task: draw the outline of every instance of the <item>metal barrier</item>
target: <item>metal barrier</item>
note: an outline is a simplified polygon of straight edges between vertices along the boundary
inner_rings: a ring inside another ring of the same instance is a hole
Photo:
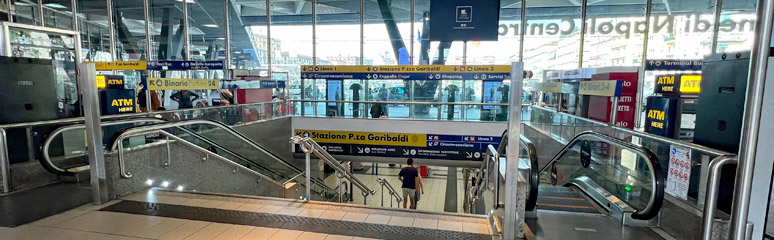
[[[313,112],[309,113],[299,111],[295,113],[296,116],[313,117],[329,117],[326,112],[320,114],[316,106],[321,103],[327,106],[327,104],[352,104],[351,113],[358,112],[358,116],[347,115],[346,113],[337,113],[336,116],[358,118],[370,118],[368,107],[372,105],[396,105],[407,106],[409,109],[405,116],[399,116],[387,114],[387,118],[400,119],[448,120],[446,117],[449,111],[454,111],[454,109],[443,111],[444,106],[459,106],[461,111],[458,118],[452,120],[471,121],[507,121],[507,117],[498,120],[497,116],[503,114],[508,114],[507,110],[500,109],[511,106],[506,103],[486,103],[464,102],[431,102],[387,101],[357,101],[325,100],[290,100],[295,104],[314,104]],[[467,117],[466,112],[471,106],[493,106],[487,118],[491,120],[471,119]],[[438,106],[438,110],[435,116],[431,118],[423,117],[417,117],[411,109],[415,106]],[[356,110],[354,104],[358,105]]]
[[[331,167],[336,171],[336,175],[338,180],[340,192],[342,188],[342,180],[345,178],[361,190],[361,193],[364,198],[364,204],[367,204],[367,195],[374,195],[375,191],[370,189],[358,179],[354,177],[351,173],[317,143],[313,139],[306,137],[294,136],[290,138],[291,142],[300,146],[302,151],[306,154],[305,162],[306,170],[306,180],[308,185],[311,178],[311,154],[313,154],[324,161],[327,165]],[[339,197],[341,202],[344,202],[342,194],[341,191]],[[307,196],[310,197],[309,189],[307,189]]]
[[[393,207],[394,197],[397,202],[399,206],[400,204],[403,200],[399,193],[395,190],[387,180],[382,178],[380,178],[376,180],[381,186],[381,205],[383,208],[384,204],[384,191],[385,187],[386,187],[390,196],[390,207]]]
[[[737,156],[733,155],[725,155],[714,158],[711,162],[709,168],[709,173],[707,185],[707,194],[704,203],[702,229],[702,239],[707,240],[712,240],[713,227],[715,218],[714,218],[717,205],[718,195],[720,186],[720,179],[721,175],[720,172],[725,165],[730,164],[737,164],[738,162]]]
[[[168,116],[170,120],[174,120],[175,116],[186,116],[191,115],[193,118],[194,113],[207,111],[233,109],[245,112],[252,108],[264,110],[271,106],[271,117],[263,119],[256,119],[256,121],[293,115],[294,110],[288,101],[273,101],[267,102],[222,106],[216,106],[203,108],[189,109],[183,109],[137,113],[102,116],[100,121],[106,121],[122,119],[153,118]],[[10,193],[13,189],[10,174],[10,160],[8,148],[7,133],[6,129],[18,128],[22,128],[26,129],[26,133],[28,157],[27,161],[31,161],[35,160],[35,151],[43,148],[43,146],[39,147],[33,146],[31,139],[34,127],[38,127],[51,125],[56,126],[76,124],[83,124],[86,119],[82,117],[22,123],[0,125],[0,183],[2,183],[2,193]],[[55,172],[65,170],[52,165]],[[48,159],[40,159],[43,161],[48,162],[52,161],[49,156]],[[245,122],[240,122],[240,124],[248,124]],[[47,155],[47,151],[42,154]]]

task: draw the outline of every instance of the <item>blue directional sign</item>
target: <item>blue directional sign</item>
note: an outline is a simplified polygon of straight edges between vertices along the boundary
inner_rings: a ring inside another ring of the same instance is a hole
[[[680,70],[701,71],[702,69],[702,60],[647,60],[645,68],[646,71],[669,70]]]
[[[286,86],[286,81],[265,80],[264,80],[261,80],[260,83],[260,88],[285,88]]]
[[[163,70],[172,71],[203,70],[221,70],[225,69],[225,65],[223,61],[148,61],[147,64],[147,70],[152,70],[161,71]]]

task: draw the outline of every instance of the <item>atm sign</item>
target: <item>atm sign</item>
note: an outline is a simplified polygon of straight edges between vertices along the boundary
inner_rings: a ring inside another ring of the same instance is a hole
[[[682,75],[681,78],[681,82],[680,89],[681,93],[688,94],[696,94],[700,93],[701,89],[700,85],[702,77],[701,75]]]

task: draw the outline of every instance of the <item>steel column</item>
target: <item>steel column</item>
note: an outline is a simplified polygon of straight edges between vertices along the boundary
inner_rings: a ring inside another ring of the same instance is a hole
[[[228,71],[231,69],[231,41],[230,15],[229,4],[229,0],[224,0],[224,39],[225,59],[224,64],[227,77],[231,77]]]
[[[183,5],[182,9],[183,13],[183,18],[184,20],[182,24],[183,29],[184,49],[184,60],[190,60],[190,45],[189,24],[189,19],[188,4],[187,0],[183,0]],[[190,70],[188,74],[188,77],[190,77]]]
[[[504,213],[503,239],[511,240],[524,237],[523,226],[524,215],[522,214],[524,210],[524,206],[519,204],[523,199],[519,199],[525,195],[519,193],[522,189],[518,189],[519,173],[518,163],[519,159],[519,154],[507,154],[507,163],[515,163],[513,164],[506,164],[505,185]],[[514,62],[511,65],[510,101],[508,128],[508,139],[514,139],[508,142],[518,143],[521,133],[521,111],[522,107],[521,103],[522,93],[524,64],[521,62]],[[511,153],[519,153],[520,144],[508,144],[507,151]],[[498,178],[500,174],[489,174]],[[496,173],[500,169],[494,169]]]
[[[411,30],[410,37],[410,49],[409,56],[410,60],[409,65],[413,65],[414,63],[414,40],[415,36],[414,34],[415,28],[414,24],[415,14],[415,0],[411,0],[410,3],[411,4],[410,9],[410,13],[411,17],[410,22],[410,32]]]
[[[722,5],[723,1],[722,0],[718,0],[716,1],[715,10],[715,16],[713,28],[713,38],[711,44],[711,52],[716,54],[717,50],[718,39],[719,29],[720,19],[722,11]]]
[[[526,1],[528,0],[521,0],[521,16],[520,22],[521,20],[520,31],[520,35],[519,58],[519,62],[523,62],[524,48],[524,41],[525,33],[527,29],[526,24],[527,24],[526,17]]]
[[[642,53],[641,60],[642,64],[639,70],[639,77],[637,89],[635,112],[635,129],[640,128],[642,124],[641,117],[642,112],[643,108],[644,86],[644,73],[647,62],[647,54],[651,20],[652,8],[652,4],[653,0],[647,0],[646,6],[645,19],[645,26],[643,41]],[[637,29],[635,26],[635,30]]]
[[[116,56],[115,35],[114,16],[113,18],[114,12],[112,0],[106,0],[107,16],[108,24],[109,44],[111,55],[111,60],[114,61],[117,59]]]
[[[84,110],[86,138],[88,146],[93,146],[88,148],[88,154],[91,178],[90,181],[92,190],[93,204],[102,204],[109,201],[103,148],[94,146],[102,146],[102,137],[100,117],[100,106],[98,93],[96,85],[96,69],[95,64],[83,63],[79,65],[78,79],[81,87],[81,99]]]
[[[81,37],[80,31],[80,27],[78,23],[78,17],[77,13],[78,11],[77,6],[77,2],[76,0],[72,0],[70,1],[71,5],[72,18],[73,26],[73,31],[77,33],[79,33],[74,36],[75,42],[75,49],[76,53],[74,58],[75,58],[76,67],[80,62],[80,58],[81,46],[82,42],[80,41]]]
[[[6,5],[6,9],[7,17],[8,17],[7,21],[13,23],[13,16],[11,8],[12,0],[5,0],[4,2]]]
[[[270,0],[265,0],[266,6],[266,14],[267,36],[267,58],[268,76],[271,81],[272,78],[272,45],[271,32],[271,7]]]
[[[774,0],[758,0],[755,30],[756,36],[750,59],[750,72],[746,95],[749,96],[746,101],[742,135],[741,139],[733,205],[730,226],[730,239],[745,239],[748,229],[748,214],[753,181],[754,162],[756,155],[761,112],[763,106],[762,102],[769,56],[769,45],[771,41],[772,25],[772,20],[774,13]]]
[[[587,14],[587,0],[583,0],[582,2],[581,15],[581,23],[579,45],[578,66],[578,68],[583,68],[583,63],[584,45],[586,29],[587,25],[586,26]]]
[[[313,59],[311,64],[316,65],[317,61],[316,46],[317,48],[316,25],[317,16],[316,11],[316,0],[311,0],[312,4],[312,45],[313,43],[312,50],[313,50],[312,55]],[[302,86],[303,88],[303,83]]]
[[[364,63],[364,12],[364,0],[360,0],[360,54],[359,65],[363,65]]]
[[[44,6],[42,2],[44,2],[41,0],[37,0],[37,8],[38,6],[37,12],[38,16],[37,17],[39,25],[40,26],[45,26],[43,14],[43,6]]]

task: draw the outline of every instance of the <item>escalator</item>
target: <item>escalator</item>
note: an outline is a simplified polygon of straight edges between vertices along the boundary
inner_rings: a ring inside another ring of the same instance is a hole
[[[526,223],[531,235],[527,239],[553,239],[571,236],[581,239],[663,239],[652,229],[658,227],[659,222],[658,218],[664,198],[665,178],[657,157],[647,149],[616,138],[590,131],[578,134],[551,159],[537,159],[535,145],[523,135],[520,140],[519,167],[520,174],[528,189],[525,206],[527,219]],[[498,162],[486,160],[480,172],[485,178],[481,185],[491,184],[494,172],[487,174],[492,164],[499,164],[500,173],[498,177],[502,180],[507,144],[507,136],[497,150],[487,154],[499,158]],[[500,188],[488,186],[488,190],[504,192],[504,181],[500,181]],[[486,189],[479,186],[473,186],[473,196],[485,196],[476,189]],[[498,201],[499,197],[496,193],[493,198]]]

